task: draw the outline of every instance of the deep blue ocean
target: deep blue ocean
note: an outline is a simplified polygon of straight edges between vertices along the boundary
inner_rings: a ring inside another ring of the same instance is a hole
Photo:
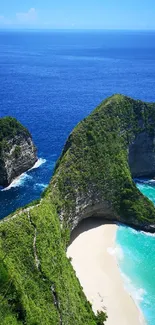
[[[47,185],[52,175],[54,165],[70,132],[77,123],[86,116],[105,98],[115,93],[120,93],[150,102],[155,100],[155,32],[147,31],[41,31],[0,31],[0,117],[10,115],[15,117],[30,130],[38,150],[39,161],[35,168],[26,173],[10,187],[0,192],[0,218],[6,216],[17,208],[26,204],[39,197]],[[133,232],[130,228],[120,227],[117,233],[118,246],[121,250],[119,262],[129,290],[133,292],[134,297],[141,306],[149,325],[155,325],[155,260],[154,256],[155,246],[155,237],[149,236],[143,233]],[[146,182],[136,183],[138,187],[155,202],[155,184]]]

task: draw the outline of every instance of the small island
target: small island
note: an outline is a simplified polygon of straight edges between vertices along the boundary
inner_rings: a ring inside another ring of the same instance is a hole
[[[19,122],[15,118],[11,117],[5,117],[0,119],[0,186],[6,187],[17,177],[29,169],[33,167],[33,166],[37,160],[37,151],[35,146],[32,140],[32,137],[29,131]]]

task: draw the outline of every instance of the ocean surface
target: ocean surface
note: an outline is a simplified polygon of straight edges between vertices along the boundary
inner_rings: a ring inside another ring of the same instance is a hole
[[[51,177],[55,163],[61,152],[68,135],[76,124],[90,113],[103,99],[115,93],[120,93],[128,95],[134,98],[149,101],[155,101],[155,32],[124,31],[22,31],[0,31],[0,117],[10,115],[15,117],[29,129],[37,146],[39,160],[33,169],[24,174],[6,189],[0,191],[0,219],[18,208],[38,198],[46,187]],[[120,227],[117,234],[118,251],[120,267],[124,275],[126,284],[143,310],[149,325],[155,325],[155,259],[154,255],[155,247],[155,237],[142,233],[134,231],[126,227]],[[155,203],[155,183],[145,180],[136,186]]]

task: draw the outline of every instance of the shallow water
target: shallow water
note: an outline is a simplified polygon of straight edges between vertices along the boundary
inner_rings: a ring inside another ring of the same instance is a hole
[[[120,268],[124,277],[125,285],[128,291],[129,291],[136,302],[141,308],[147,321],[148,325],[155,325],[155,259],[155,234],[151,234],[137,231],[125,226],[120,226],[117,232],[117,236],[116,240],[117,246],[116,254],[118,258]],[[137,183],[137,187],[149,198],[155,203],[155,182],[152,180],[144,180]]]

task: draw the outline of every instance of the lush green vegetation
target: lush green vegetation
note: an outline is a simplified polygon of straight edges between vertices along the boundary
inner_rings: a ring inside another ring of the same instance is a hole
[[[24,133],[26,135],[30,135],[29,131],[19,122],[15,119],[15,118],[7,116],[9,117],[0,118],[0,142],[4,140],[4,139],[8,139],[7,140],[11,138],[12,140],[12,138],[20,133]]]
[[[21,134],[27,137],[28,136],[30,136],[30,134],[28,130],[19,122],[14,118],[9,116],[5,116],[7,117],[0,118],[0,158],[3,151],[6,151],[10,150],[9,144],[9,140],[11,140],[17,135],[21,135]],[[20,152],[19,151],[19,147],[17,144],[17,146],[14,153],[17,159]]]
[[[66,256],[64,243],[55,207],[51,203],[48,199],[44,199],[39,206],[24,213],[6,221],[0,224],[0,325],[14,325],[18,324],[39,325],[49,324],[57,325],[61,324],[92,325],[103,324],[103,320],[106,320],[105,313],[95,316],[92,311],[90,303],[86,299],[72,267]],[[36,263],[35,253],[37,254],[38,264]],[[34,241],[36,235],[36,242],[34,245]]]
[[[9,140],[12,140],[15,136],[23,134],[21,135],[26,136],[30,136],[30,134],[28,130],[19,122],[14,118],[10,117],[3,117],[5,118],[0,118],[0,155],[2,152],[2,150],[7,151],[10,149],[9,146]],[[19,147],[17,144],[17,147],[15,151],[15,156],[17,156],[18,158],[19,152]]]
[[[143,103],[121,95],[115,95],[102,102],[90,116],[77,125],[69,137],[61,156],[56,166],[55,173],[51,183],[51,190],[54,183],[55,185],[52,191],[52,195],[59,196],[58,209],[61,210],[67,223],[72,223],[75,213],[77,195],[82,196],[91,192],[92,198],[97,192],[100,201],[105,200],[109,207],[113,212],[114,220],[119,216],[120,221],[139,226],[155,222],[155,210],[153,204],[139,192],[132,179],[128,163],[128,146],[133,140],[136,135],[145,130],[150,137],[154,134],[155,128],[155,105]]]

